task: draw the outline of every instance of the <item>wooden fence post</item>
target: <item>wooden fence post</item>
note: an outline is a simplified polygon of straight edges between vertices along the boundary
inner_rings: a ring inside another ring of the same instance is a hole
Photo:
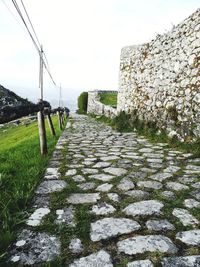
[[[60,111],[57,111],[58,121],[60,131],[61,130],[62,130],[61,118]]]
[[[67,113],[65,109],[64,111],[64,117],[66,121],[67,119]]]
[[[52,136],[53,136],[57,135],[55,134],[55,130],[53,125],[50,113],[48,111],[47,115],[47,119],[48,123]]]
[[[64,119],[63,112],[61,112],[61,120],[62,128],[64,128]]]
[[[46,137],[45,122],[43,111],[42,110],[37,113],[38,119],[39,136],[40,143],[40,147],[41,155],[46,155],[47,153],[47,141]]]

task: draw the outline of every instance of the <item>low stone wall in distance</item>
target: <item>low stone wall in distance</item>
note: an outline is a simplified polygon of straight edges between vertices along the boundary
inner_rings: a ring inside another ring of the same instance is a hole
[[[107,105],[104,104],[100,102],[100,94],[103,93],[115,93],[113,92],[117,93],[117,91],[103,91],[95,90],[93,91],[89,91],[88,94],[88,103],[87,112],[88,114],[103,115],[107,117],[112,118],[116,116],[117,116],[117,109],[111,106]]]

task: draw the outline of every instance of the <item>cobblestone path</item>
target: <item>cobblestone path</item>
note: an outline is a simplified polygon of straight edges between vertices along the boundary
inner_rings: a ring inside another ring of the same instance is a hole
[[[19,264],[39,266],[43,262],[51,262],[48,266],[93,267],[105,267],[118,266],[139,267],[162,266],[166,267],[177,266],[200,266],[200,231],[199,227],[200,213],[200,158],[192,159],[190,154],[186,154],[171,149],[164,143],[153,144],[135,133],[119,133],[114,131],[109,127],[85,116],[74,115],[58,143],[49,167],[46,172],[44,179],[37,189],[32,211],[26,223],[25,229],[20,233],[11,253],[10,262]]]

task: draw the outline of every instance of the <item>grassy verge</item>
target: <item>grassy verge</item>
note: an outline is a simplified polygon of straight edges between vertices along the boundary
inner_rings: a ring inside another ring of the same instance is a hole
[[[56,137],[52,137],[47,126],[48,152],[48,156],[42,157],[40,154],[37,122],[34,122],[27,126],[23,126],[4,128],[0,128],[0,204],[0,262],[6,255],[6,251],[9,245],[16,236],[16,231],[24,221],[26,217],[26,210],[30,201],[33,196],[36,187],[43,176],[44,172],[61,132],[58,128],[57,122],[57,118],[53,116],[53,122],[55,126],[56,133]]]
[[[181,142],[175,138],[169,138],[165,132],[163,131],[159,131],[157,127],[156,128],[155,123],[151,122],[146,123],[139,120],[134,114],[130,115],[125,113],[126,112],[121,112],[118,116],[113,119],[108,118],[104,116],[98,116],[92,115],[92,118],[93,117],[98,121],[104,122],[108,124],[118,131],[123,132],[132,132],[136,130],[138,134],[144,136],[149,139],[152,143],[167,142],[170,147],[181,150],[184,152],[189,153],[193,153],[194,157],[200,157],[200,138],[199,138],[194,142]]]
[[[117,92],[112,92],[110,93],[101,93],[100,96],[100,102],[106,105],[109,105],[115,107],[117,106]]]

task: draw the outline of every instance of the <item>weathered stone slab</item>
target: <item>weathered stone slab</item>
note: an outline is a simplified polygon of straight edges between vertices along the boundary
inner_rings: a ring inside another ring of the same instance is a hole
[[[48,208],[38,208],[40,209],[36,209],[32,215],[31,215],[27,221],[27,225],[32,226],[36,226],[40,225],[40,224],[42,220],[46,215],[50,213],[50,209]]]
[[[75,227],[75,211],[73,207],[71,205],[70,207],[62,209],[60,209],[56,210],[57,219],[55,221],[56,224],[64,224]]]
[[[86,161],[86,160],[81,163],[84,164],[86,166],[90,166],[94,164],[92,161]]]
[[[120,159],[119,161],[118,159],[117,165],[122,165],[133,166],[131,165],[127,165],[132,163],[133,162],[129,159]]]
[[[200,231],[199,229],[197,230],[191,230],[177,233],[176,238],[184,243],[188,245],[199,246],[200,246]]]
[[[196,180],[196,179],[193,174],[191,178],[191,175],[184,175],[179,178],[178,179],[179,182],[185,184],[193,184]]]
[[[163,186],[160,182],[147,180],[145,181],[139,181],[137,184],[138,187],[144,188],[157,189],[161,189]]]
[[[119,189],[123,191],[126,191],[134,188],[135,186],[133,182],[132,183],[131,179],[127,178],[123,178],[120,182],[118,186],[116,187]]]
[[[91,161],[95,161],[98,159],[95,157],[92,156],[94,155],[89,155],[87,156],[89,157],[84,160]],[[87,149],[84,150],[86,155],[90,153],[90,150],[85,150]]]
[[[161,194],[162,196],[168,199],[174,199],[175,197],[174,193],[170,191],[163,191]]]
[[[150,195],[148,192],[141,190],[131,190],[124,193],[124,194],[139,200],[142,199],[148,198]]]
[[[200,255],[196,255],[192,256],[178,257],[175,257],[163,258],[162,262],[162,266],[165,267],[196,267],[200,266]]]
[[[124,213],[128,215],[137,216],[157,215],[158,215],[161,213],[161,209],[165,206],[162,203],[156,200],[145,200],[147,201],[142,201],[134,203],[133,203],[129,205],[124,209],[123,210]]]
[[[86,181],[84,177],[81,175],[76,175],[71,178],[76,182],[82,182]]]
[[[140,225],[135,221],[130,219],[122,218],[105,218],[92,223],[91,224],[91,231],[90,236],[92,241],[98,241],[104,239],[108,239],[108,238],[116,236],[133,232],[138,230],[139,228],[140,230]]]
[[[85,157],[81,154],[74,154],[73,157],[76,158],[81,159]]]
[[[58,168],[57,168],[50,167],[46,169],[45,175],[44,179],[50,180],[54,180],[59,178],[60,176],[60,172],[59,174]]]
[[[200,182],[195,182],[197,183],[192,184],[192,187],[199,189],[200,189]]]
[[[147,252],[155,252],[168,253],[173,254],[177,252],[177,248],[176,247],[169,238],[162,235],[148,235],[144,236],[138,236],[130,238],[120,241],[117,244],[119,253],[120,252],[122,252],[126,254],[131,255],[139,254]]]
[[[180,184],[182,183],[172,182],[168,182],[166,185],[167,188],[175,191],[186,190],[190,188],[186,185]]]
[[[154,169],[157,169],[158,170],[163,168],[163,165],[162,164],[154,163],[148,163],[148,166]]]
[[[83,164],[79,164],[75,163],[77,164],[71,164],[67,167],[74,168],[83,168],[85,166]]]
[[[99,185],[96,189],[96,191],[105,192],[106,192],[110,191],[113,186],[112,184],[106,183],[105,184]]]
[[[77,185],[79,188],[85,191],[93,189],[97,186],[96,185],[94,182],[85,182],[87,183],[82,183]]]
[[[196,191],[192,191],[191,194],[193,196],[198,200],[200,200],[200,190],[194,190]]]
[[[75,253],[77,254],[81,253],[84,249],[83,245],[80,239],[76,238],[75,238],[71,240],[69,245],[69,249],[73,252],[71,253]]]
[[[107,182],[108,181],[112,180],[114,177],[114,176],[106,174],[96,174],[94,175],[90,175],[89,178],[91,179],[95,179]]]
[[[140,169],[141,172],[146,173],[155,173],[157,170],[150,168],[144,167]]]
[[[50,205],[50,195],[36,195],[34,199],[33,209],[34,208],[48,208]]]
[[[81,170],[83,174],[94,174],[98,173],[98,170],[96,169],[92,169],[86,168]]]
[[[110,256],[106,251],[102,250],[99,250],[101,251],[88,255],[90,256],[83,257],[79,259],[74,261],[73,263],[68,266],[71,267],[113,267],[112,261]]]
[[[109,193],[107,194],[109,199],[115,202],[119,202],[120,198],[118,194],[116,193]]]
[[[91,212],[95,213],[97,215],[105,215],[114,213],[116,210],[111,204],[103,203],[99,203],[95,205],[93,205]]]
[[[115,176],[122,176],[126,174],[127,172],[127,170],[122,168],[119,168],[109,167],[104,169],[103,168],[104,172],[111,174]]]
[[[76,169],[70,169],[64,174],[67,176],[71,176],[76,175],[77,171]]]
[[[39,264],[39,263],[52,261],[55,257],[59,256],[61,249],[61,244],[59,240],[55,236],[49,235],[45,233],[35,233],[28,230],[23,230],[19,237],[20,243],[18,240],[18,246],[14,247],[13,251],[11,253],[12,255],[10,260],[13,262],[19,262],[20,264],[29,265]]]
[[[97,168],[105,168],[110,166],[112,164],[109,162],[99,162],[97,163],[92,167]]]
[[[67,199],[68,203],[75,204],[83,204],[96,203],[100,198],[100,194],[98,193],[77,193],[70,195]]]
[[[117,156],[103,156],[105,157],[101,157],[100,160],[105,161],[112,161],[117,160],[120,158]]]
[[[175,230],[175,227],[167,220],[150,220],[146,222],[146,227],[147,225],[148,230],[158,231],[162,231]]]
[[[198,224],[198,220],[185,209],[177,208],[175,208],[172,213],[173,215],[179,219],[184,226],[193,225],[194,225]]]
[[[151,148],[143,148],[139,150],[139,152],[144,153],[151,153],[155,151]]]
[[[148,163],[156,163],[161,164],[163,162],[162,158],[148,158],[146,159]]]
[[[171,166],[167,167],[167,168],[163,170],[163,172],[170,173],[175,173],[181,169],[180,167],[176,166]]]
[[[149,177],[151,179],[156,180],[160,182],[161,182],[167,179],[172,177],[173,175],[170,173],[163,172],[161,173],[154,174]]]
[[[67,183],[65,181],[61,180],[47,180],[49,181],[45,181],[40,184],[36,191],[37,194],[47,194],[52,193],[58,191],[62,191],[67,185]]]
[[[190,208],[200,208],[200,202],[195,200],[196,199],[185,199],[184,202],[185,207]]]
[[[191,172],[196,173],[200,173],[200,166],[194,165],[187,165],[186,168],[188,170]]]
[[[127,158],[128,159],[132,159],[136,161],[139,161],[144,162],[145,158],[144,156],[134,155],[136,156],[130,155],[124,155],[123,157]]]
[[[151,261],[149,260],[141,260],[137,261],[134,261],[127,264],[127,267],[153,267],[153,265]]]

